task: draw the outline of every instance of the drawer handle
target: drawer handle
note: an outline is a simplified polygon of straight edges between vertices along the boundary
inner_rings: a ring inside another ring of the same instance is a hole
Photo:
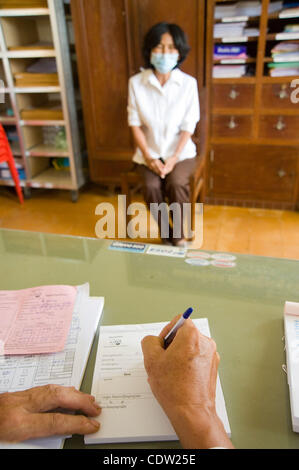
[[[241,94],[238,92],[233,88],[232,88],[228,96],[229,96],[230,99],[234,100],[238,99],[236,98]]]
[[[281,178],[285,177],[287,173],[282,169],[280,169],[277,173],[277,175]]]
[[[280,90],[277,95],[281,100],[286,99],[288,98],[288,94],[286,90],[287,90],[287,86],[288,85],[284,84],[281,86],[281,90]]]
[[[283,120],[283,118],[279,118],[275,126],[275,128],[279,131],[283,131],[281,130],[285,129],[286,125]]]
[[[232,116],[230,120],[227,125],[228,128],[230,129],[234,129],[238,127],[238,125],[235,120],[235,117]]]

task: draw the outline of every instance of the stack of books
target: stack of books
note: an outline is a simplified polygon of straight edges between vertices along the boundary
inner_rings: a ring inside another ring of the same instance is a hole
[[[10,170],[8,166],[7,162],[2,162],[4,163],[0,163],[0,179],[6,179],[4,180],[12,179],[12,174],[11,176]],[[22,180],[26,179],[25,171],[22,163],[21,160],[15,159],[14,158],[15,163],[15,166],[17,170],[20,180]]]

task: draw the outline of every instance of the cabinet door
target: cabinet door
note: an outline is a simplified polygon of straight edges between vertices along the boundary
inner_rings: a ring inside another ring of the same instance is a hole
[[[80,84],[82,99],[91,179],[94,181],[111,180],[123,170],[127,168],[133,152],[133,148],[130,131],[127,125],[127,93],[129,72],[128,59],[126,14],[123,1],[108,0],[72,0],[71,4],[74,27]]]
[[[253,145],[247,146],[238,145],[234,146],[214,145],[212,152],[212,159],[210,167],[211,184],[210,191],[210,196],[214,197],[243,200],[259,201],[294,202],[297,174],[298,150],[296,147],[257,146]]]

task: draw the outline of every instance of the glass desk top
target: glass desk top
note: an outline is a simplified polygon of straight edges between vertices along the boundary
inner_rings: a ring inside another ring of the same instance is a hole
[[[285,300],[299,302],[299,261],[236,254],[236,268],[218,268],[214,266],[193,266],[186,263],[185,259],[115,251],[110,250],[111,241],[0,229],[0,289],[19,289],[48,284],[68,284],[77,285],[90,282],[90,296],[105,296],[105,305],[101,325],[160,322],[170,320],[191,305],[194,309],[194,317],[208,317],[212,335],[216,342],[221,359],[219,371],[232,433],[232,441],[237,448],[299,448],[299,435],[292,431],[287,377],[281,367],[285,363],[283,317]],[[90,392],[98,337],[96,335],[82,386],[83,391]],[[179,448],[180,444],[176,442],[142,443],[117,444],[117,448]],[[74,436],[65,443],[66,448],[84,448],[83,436]],[[113,445],[87,447],[113,448]]]

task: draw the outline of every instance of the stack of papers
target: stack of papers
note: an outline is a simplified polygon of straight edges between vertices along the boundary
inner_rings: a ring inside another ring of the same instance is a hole
[[[299,42],[279,42],[271,51],[272,57],[274,62],[295,62],[299,60]]]
[[[89,283],[79,287],[67,286],[52,286],[42,287],[20,291],[0,291],[0,335],[2,343],[2,354],[0,358],[0,393],[22,391],[34,387],[52,384],[80,388],[93,340],[102,312],[104,304],[104,298],[89,297]],[[23,444],[28,448],[62,448],[66,436],[51,437],[51,438],[28,441]],[[48,318],[53,319],[58,333],[56,339]],[[66,316],[69,321],[68,312],[72,305],[69,326],[66,326]],[[9,444],[0,443],[0,448],[11,448]],[[16,311],[19,307],[22,311],[21,317]],[[40,353],[50,348],[54,352]],[[55,316],[57,310],[61,315],[59,327],[59,315]],[[61,350],[62,338],[66,339]],[[31,331],[28,325],[27,321],[31,321]]]
[[[279,11],[283,8],[283,1],[274,1],[269,3],[269,8],[268,10],[269,14],[278,12]]]
[[[275,38],[278,40],[286,40],[299,39],[299,24],[288,24],[290,25],[285,25],[284,30],[283,32],[276,34]]]
[[[284,319],[285,341],[286,359],[288,383],[289,387],[290,401],[293,432],[299,432],[299,303],[293,302],[286,302],[284,309]]]
[[[299,42],[279,42],[271,51],[273,63],[268,64],[270,71],[270,76],[295,76],[299,75]]]
[[[247,51],[247,47],[245,46],[233,45],[215,45],[214,50],[214,60],[220,60],[224,63],[229,60],[235,62],[240,61],[244,61],[248,58]]]
[[[221,19],[225,22],[228,18],[243,17],[253,17],[261,15],[261,1],[239,1],[234,4],[226,5],[217,5],[215,9],[215,19]]]
[[[215,10],[215,19],[222,19],[228,17],[236,17],[237,15],[237,3],[233,4],[227,5],[216,5]]]
[[[246,70],[247,70],[246,66],[242,65],[215,65],[213,68],[213,77],[216,78],[239,78],[246,75]]]
[[[298,17],[299,15],[299,6],[296,7],[290,8],[289,8],[282,10],[279,15],[280,18],[291,18]]]
[[[141,340],[148,335],[158,336],[163,328],[167,323],[109,326],[100,328],[99,343],[92,387],[92,393],[102,408],[100,418],[101,426],[97,433],[85,436],[85,444],[173,440],[177,440],[178,438],[168,418],[154,397],[148,383],[146,374],[141,346]],[[216,393],[216,411],[223,424],[229,437],[231,433],[226,407],[220,380],[218,375]],[[208,320],[204,318],[192,320],[203,335],[210,337]]]
[[[243,36],[244,31],[245,27],[248,24],[245,22],[241,22],[239,23],[218,23],[214,25],[214,38],[231,37],[238,37]]]
[[[225,5],[217,5],[215,9],[215,13],[214,18],[218,20],[222,20],[223,22],[230,21],[234,21],[234,19],[242,18],[257,17],[261,15],[262,7],[260,1],[240,1],[233,4]],[[283,1],[274,1],[269,4],[269,14],[281,11],[284,5]],[[292,10],[296,10],[296,8],[292,8]]]
[[[226,23],[218,23],[214,25],[214,38],[222,38],[222,42],[230,42],[247,41],[248,37],[252,36],[259,37],[259,29],[252,27],[248,28],[246,22],[234,22],[230,23],[228,22]]]

